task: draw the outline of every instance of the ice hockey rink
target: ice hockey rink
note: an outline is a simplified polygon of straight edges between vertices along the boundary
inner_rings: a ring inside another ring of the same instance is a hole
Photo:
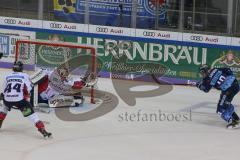
[[[114,110],[100,117],[86,121],[64,121],[59,119],[54,112],[49,114],[37,112],[45,123],[48,130],[53,133],[53,138],[45,140],[28,120],[23,118],[20,112],[13,110],[9,113],[0,132],[0,159],[19,160],[86,160],[173,160],[179,159],[183,160],[218,160],[235,159],[239,157],[239,149],[238,144],[240,137],[240,129],[232,130],[227,130],[225,127],[226,123],[215,114],[217,104],[220,92],[213,90],[206,94],[193,87],[183,86],[173,86],[173,90],[166,94],[159,96],[143,98],[137,98],[135,106],[129,106],[118,96],[113,87],[111,80],[100,78],[98,84],[99,89],[112,93],[118,97],[119,103]],[[123,116],[127,113],[132,115],[158,113],[160,109],[161,113],[177,115],[186,115],[185,120],[181,121],[172,120],[156,121],[147,121],[135,119],[129,120],[123,119]],[[158,85],[151,83],[143,83],[145,84],[134,89],[137,90],[146,90],[153,89]],[[240,96],[238,93],[233,102],[239,115]],[[84,106],[80,109],[83,111],[90,106]],[[127,81],[118,81],[124,85]]]

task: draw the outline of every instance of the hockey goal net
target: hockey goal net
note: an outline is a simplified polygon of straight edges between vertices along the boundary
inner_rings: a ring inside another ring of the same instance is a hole
[[[57,73],[62,73],[61,70],[64,69],[65,73],[67,72],[69,77],[69,75],[77,77],[83,77],[90,73],[96,77],[97,77],[96,68],[96,47],[89,45],[82,45],[77,43],[61,42],[50,41],[42,40],[17,40],[16,43],[16,50],[15,61],[22,61],[24,65],[24,69],[31,70],[36,72],[38,68],[43,68],[48,70],[49,72],[57,70]],[[90,98],[90,102],[94,104],[94,85],[89,88],[85,89],[85,90]],[[72,90],[69,92],[77,92],[82,93],[83,91]],[[34,96],[34,101],[36,101],[36,96]],[[34,102],[35,105],[38,102]],[[62,90],[60,88],[60,93]],[[36,93],[36,89],[35,90]]]

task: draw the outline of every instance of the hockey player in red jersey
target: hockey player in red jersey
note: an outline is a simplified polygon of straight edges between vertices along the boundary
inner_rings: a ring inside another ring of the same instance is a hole
[[[45,137],[50,137],[52,134],[46,131],[45,127],[43,123],[39,118],[37,114],[34,111],[32,106],[29,101],[30,101],[30,92],[32,88],[32,86],[29,75],[26,75],[28,74],[22,72],[23,70],[23,66],[22,62],[19,61],[14,63],[13,68],[13,72],[7,75],[4,80],[3,87],[4,90],[2,94],[3,104],[3,105],[0,109],[0,129],[1,127],[3,122],[6,117],[8,112],[13,108],[18,109],[22,112],[23,116],[28,118],[31,122],[33,122],[36,127],[41,134]]]

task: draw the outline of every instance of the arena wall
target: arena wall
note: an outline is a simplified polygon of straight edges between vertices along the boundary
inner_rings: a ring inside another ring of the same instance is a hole
[[[203,64],[207,64],[213,67],[221,67],[226,66],[231,68],[240,80],[239,68],[240,66],[240,38],[198,34],[152,30],[148,30],[127,28],[103,26],[80,24],[59,22],[35,20],[4,17],[0,17],[0,50],[4,55],[0,62],[0,68],[10,68],[14,60],[15,48],[15,43],[17,39],[38,39],[51,40],[53,36],[58,37],[59,41],[73,42],[83,44],[90,44],[96,46],[97,50],[97,54],[102,63],[100,75],[106,77],[112,76],[113,78],[150,80],[153,74],[156,79],[161,79],[176,84],[186,84],[190,81],[195,81],[199,79],[198,71],[198,67]],[[38,62],[44,62],[44,58],[42,60]],[[150,77],[146,75],[151,75]]]

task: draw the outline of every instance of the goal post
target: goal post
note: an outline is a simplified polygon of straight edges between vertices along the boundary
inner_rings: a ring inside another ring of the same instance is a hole
[[[69,73],[74,75],[79,76],[85,72],[89,72],[97,77],[96,68],[97,64],[96,57],[96,47],[89,45],[82,45],[77,43],[65,42],[56,41],[42,40],[17,40],[16,43],[15,61],[22,61],[24,65],[29,66],[32,71],[36,71],[37,68],[40,67],[52,70],[55,68],[63,66],[68,69]],[[95,102],[94,97],[94,88],[93,86],[89,89],[90,97],[90,102],[93,103]],[[36,99],[35,95],[33,99]]]

